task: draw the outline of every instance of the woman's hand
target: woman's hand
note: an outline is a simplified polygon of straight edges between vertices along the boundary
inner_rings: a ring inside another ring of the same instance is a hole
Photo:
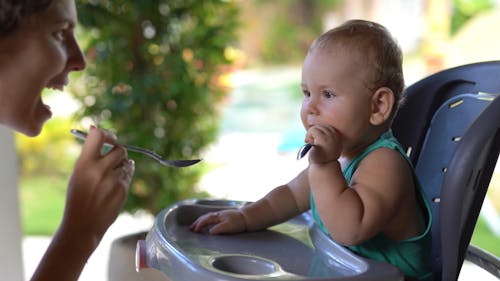
[[[91,254],[97,247],[107,229],[116,219],[126,200],[130,184],[134,171],[134,161],[128,160],[126,150],[117,144],[108,152],[102,155],[101,150],[104,143],[115,143],[117,137],[91,126],[80,156],[75,165],[68,187],[66,204],[62,222],[43,257],[33,276],[31,281],[46,280],[77,280],[80,273]]]
[[[190,229],[195,232],[199,232],[206,231],[211,234],[234,233],[242,232],[246,230],[246,226],[244,217],[240,210],[236,209],[230,209],[221,211],[208,213],[201,216],[195,221],[191,224]]]
[[[96,128],[92,126],[89,131],[88,136],[83,146],[81,154],[76,164],[68,186],[67,197],[63,220],[60,231],[76,234],[93,239],[98,243],[108,228],[116,219],[126,200],[131,181],[135,168],[133,160],[128,160],[126,150],[120,145],[115,146],[105,154],[100,153],[104,143],[116,143],[116,137],[108,132]]]
[[[335,161],[340,157],[342,150],[342,145],[341,141],[340,136],[334,128],[330,126],[316,125],[309,128],[306,134],[305,142],[310,143],[314,145],[309,153],[309,162],[312,164],[323,164]]]

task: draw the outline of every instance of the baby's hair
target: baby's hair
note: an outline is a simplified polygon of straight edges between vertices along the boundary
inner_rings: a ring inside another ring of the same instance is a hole
[[[386,87],[392,90],[394,94],[395,102],[391,116],[391,121],[399,107],[403,102],[404,80],[402,68],[403,53],[396,41],[385,27],[377,23],[364,20],[349,20],[343,24],[324,33],[314,41],[309,50],[311,52],[316,49],[320,49],[329,47],[335,44],[342,46],[350,50],[357,51],[366,58],[367,66],[373,70],[374,76],[374,80],[369,82],[369,89],[373,91],[381,87]]]
[[[0,0],[0,37],[6,35],[10,32],[17,28],[20,23],[27,17],[50,6],[53,0]]]

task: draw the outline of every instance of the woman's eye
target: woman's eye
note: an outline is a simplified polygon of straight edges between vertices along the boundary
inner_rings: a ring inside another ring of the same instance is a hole
[[[64,40],[65,34],[65,30],[60,30],[56,32],[55,31],[54,36],[56,39],[61,41]]]
[[[59,29],[54,32],[54,36],[57,40],[62,41],[64,41],[69,33],[71,32],[71,29],[65,25],[64,27],[60,27]]]

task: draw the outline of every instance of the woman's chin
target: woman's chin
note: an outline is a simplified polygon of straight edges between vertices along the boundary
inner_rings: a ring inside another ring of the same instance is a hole
[[[39,135],[40,134],[43,127],[44,122],[41,123],[33,124],[31,124],[24,128],[19,130],[20,132],[29,137],[35,137]]]
[[[31,137],[34,137],[40,134],[45,123],[45,122],[51,118],[52,114],[49,107],[45,106],[44,106],[30,119],[32,120],[25,120],[27,121],[23,129],[18,130],[24,134]]]

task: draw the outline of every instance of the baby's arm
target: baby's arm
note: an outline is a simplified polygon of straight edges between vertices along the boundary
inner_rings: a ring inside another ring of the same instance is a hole
[[[311,163],[309,169],[309,177],[310,187],[320,216],[333,239],[344,245],[354,245],[362,243],[377,233],[385,230],[401,208],[402,204],[407,204],[408,194],[414,194],[412,175],[408,165],[398,152],[388,148],[381,148],[370,153],[359,165],[351,181],[351,186],[349,187],[343,176],[339,162],[335,161],[319,164]]]
[[[210,225],[209,234],[233,233],[245,231],[257,231],[285,221],[301,213],[309,208],[309,192],[307,180],[307,170],[304,170],[295,178],[287,184],[278,187],[274,189],[261,199],[255,202],[238,209],[227,210],[206,214],[200,217],[191,225],[191,229],[196,232],[200,232]]]

